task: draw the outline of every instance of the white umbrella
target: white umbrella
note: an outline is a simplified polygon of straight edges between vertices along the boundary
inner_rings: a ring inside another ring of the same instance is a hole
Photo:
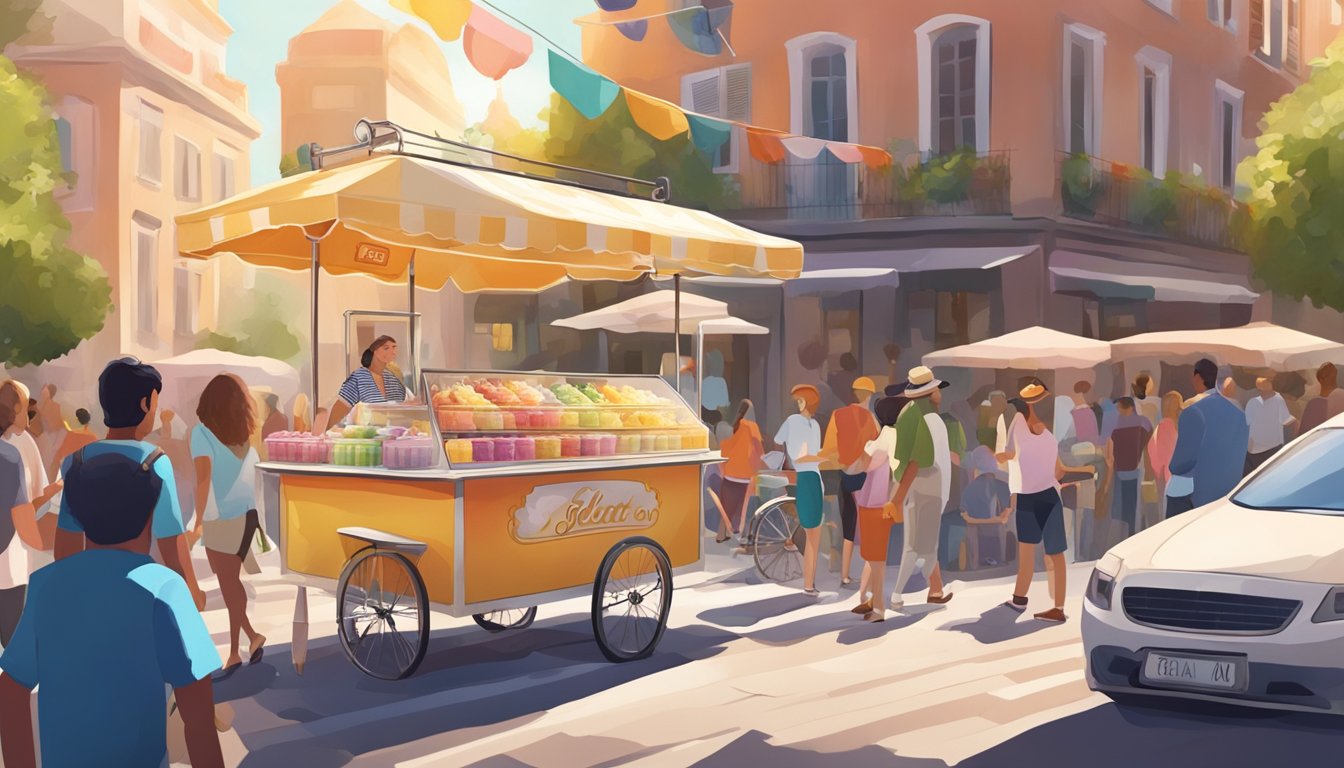
[[[1270,323],[1260,322],[1240,327],[1209,330],[1158,332],[1141,334],[1112,342],[1115,359],[1121,361],[1139,358],[1160,358],[1165,360],[1191,362],[1196,359],[1206,357],[1227,365],[1251,368],[1264,368],[1282,371],[1300,371],[1314,369],[1327,362],[1337,362],[1344,358],[1344,345],[1333,341]]]
[[[703,404],[703,340],[705,335],[766,335],[770,332],[768,328],[734,317],[708,320],[698,323],[696,330],[696,372],[697,416],[701,412]]]
[[[551,322],[553,326],[584,330],[604,330],[617,333],[672,333],[677,312],[675,291],[657,290],[613,305]],[[727,318],[729,314],[726,302],[683,292],[680,299],[681,333],[694,333],[700,321]]]
[[[988,369],[1014,368],[1028,370],[1087,369],[1110,360],[1111,347],[1109,343],[1037,326],[978,342],[930,353],[924,356],[923,364],[931,368],[941,366]]]
[[[150,362],[160,373],[165,384],[160,397],[162,406],[180,412],[194,412],[201,391],[211,378],[222,373],[237,374],[250,388],[268,389],[279,397],[282,402],[289,402],[299,393],[300,383],[299,374],[292,366],[272,358],[244,355],[212,349],[199,349],[177,356]]]

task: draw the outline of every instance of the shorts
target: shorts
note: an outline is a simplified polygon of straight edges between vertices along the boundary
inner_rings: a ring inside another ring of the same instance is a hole
[[[856,535],[858,520],[858,509],[854,496],[856,492],[862,488],[867,478],[866,474],[853,475],[841,472],[840,485],[840,514],[844,541],[853,543]]]
[[[1062,554],[1067,550],[1067,537],[1065,531],[1062,502],[1058,491],[1053,488],[1031,494],[1021,493],[1017,494],[1016,515],[1017,541],[1026,544],[1044,544],[1044,552],[1051,555]]]
[[[795,502],[800,525],[806,529],[815,529],[821,526],[823,515],[823,493],[821,475],[817,472],[805,471],[797,473],[795,497]]]
[[[881,562],[885,565],[888,555],[890,535],[894,522],[886,516],[887,507],[858,507],[858,515],[862,533],[860,541],[860,555],[863,560],[869,562]]]
[[[257,510],[250,510],[244,514],[224,520],[208,520],[203,523],[202,542],[206,549],[221,553],[236,555],[241,558],[246,557],[260,528]]]

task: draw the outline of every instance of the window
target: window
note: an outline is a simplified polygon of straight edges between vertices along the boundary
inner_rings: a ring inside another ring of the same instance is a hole
[[[62,171],[67,174],[74,170],[73,157],[73,144],[72,127],[69,121],[63,117],[57,116],[55,121],[61,159]]]
[[[160,222],[138,211],[133,217],[131,228],[131,244],[134,262],[136,294],[136,328],[142,335],[153,336],[157,330],[157,306],[158,292],[157,269],[157,250]]]
[[[1207,13],[1209,21],[1218,26],[1233,32],[1237,30],[1236,17],[1234,10],[1234,0],[1207,0]]]
[[[975,340],[989,338],[990,298],[987,293],[959,291],[938,291],[935,297],[935,342],[939,349],[968,344]]]
[[[1149,5],[1160,10],[1169,15],[1174,15],[1173,6],[1173,0],[1147,0]]]
[[[825,140],[849,142],[857,141],[856,43],[853,39],[830,32],[817,32],[791,39],[786,43],[790,72],[790,94],[791,132]]]
[[[95,180],[94,157],[94,142],[97,135],[96,116],[93,104],[77,97],[66,96],[53,103],[53,114],[55,119],[63,172],[73,175],[68,184],[59,185],[55,192],[66,213],[92,209]]]
[[[990,23],[984,19],[957,14],[946,14],[932,19],[916,29],[920,116],[918,149],[927,154],[944,154],[964,147],[979,152],[988,152],[990,135]]]
[[[1331,24],[1338,26],[1344,23],[1344,0],[1331,0]]]
[[[235,189],[236,170],[234,157],[218,150],[213,159],[214,192],[216,201],[223,200],[233,196]]]
[[[1250,0],[1250,43],[1253,54],[1271,66],[1296,72],[1299,66],[1300,52],[1300,0]]]
[[[1275,457],[1270,465],[1238,492],[1232,501],[1241,506],[1256,509],[1290,512],[1304,511],[1334,513],[1344,513],[1344,499],[1338,492],[1344,480],[1344,429],[1323,429],[1313,433],[1291,448]]]
[[[1064,78],[1063,85],[1065,150],[1070,153],[1098,154],[1100,141],[1100,118],[1102,90],[1096,86],[1101,79],[1105,38],[1100,32],[1074,23],[1065,27],[1064,46]]]
[[[193,336],[200,331],[200,304],[202,275],[190,266],[179,263],[174,269],[175,311],[175,327],[177,335],[186,336]]]
[[[751,122],[751,69],[749,63],[713,69],[685,76],[682,81],[682,106],[691,111],[736,122],[747,123]],[[729,139],[720,148],[714,162],[715,170],[732,173],[738,170],[736,158],[740,149],[739,131],[733,129]]]
[[[479,335],[488,335],[491,339],[491,350],[498,352],[514,352],[514,327],[512,323],[475,323],[475,332]]]
[[[137,174],[140,179],[154,186],[161,185],[163,112],[147,103],[140,101],[138,159]]]
[[[175,194],[178,200],[189,201],[200,201],[200,185],[201,163],[199,148],[190,142],[180,137],[175,137],[174,148],[174,166]]]
[[[1236,169],[1240,157],[1243,92],[1219,80],[1215,85],[1215,119],[1216,139],[1214,143],[1217,154],[1214,159],[1216,181],[1224,190],[1234,190]]]
[[[1169,137],[1170,103],[1170,56],[1164,52],[1148,47],[1141,50],[1137,56],[1140,91],[1139,127],[1140,137],[1140,154],[1142,166],[1155,176],[1162,177],[1166,172]]]

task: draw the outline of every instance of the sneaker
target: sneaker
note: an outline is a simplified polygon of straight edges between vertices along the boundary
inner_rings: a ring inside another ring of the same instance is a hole
[[[1054,623],[1064,623],[1067,617],[1061,608],[1057,607],[1034,615],[1034,619],[1045,622]]]
[[[1028,603],[1028,597],[1013,595],[1010,601],[1006,601],[1002,605],[1018,613],[1024,613]]]

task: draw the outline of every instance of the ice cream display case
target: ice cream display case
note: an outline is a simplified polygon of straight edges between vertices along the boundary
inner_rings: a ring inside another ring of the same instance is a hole
[[[358,405],[346,420],[323,435],[276,434],[267,439],[268,461],[259,465],[269,533],[278,540],[282,572],[300,587],[295,609],[294,649],[306,647],[308,586],[332,591],[337,599],[337,637],[348,658],[367,675],[396,680],[415,672],[428,648],[430,606],[459,617],[471,616],[487,632],[519,631],[532,623],[538,605],[591,595],[593,628],[600,650],[613,662],[650,656],[660,640],[670,613],[673,575],[699,569],[703,563],[703,466],[721,460],[709,447],[708,431],[672,387],[657,377],[513,372],[426,370],[421,377],[425,403]],[[303,651],[294,660],[301,672]]]

